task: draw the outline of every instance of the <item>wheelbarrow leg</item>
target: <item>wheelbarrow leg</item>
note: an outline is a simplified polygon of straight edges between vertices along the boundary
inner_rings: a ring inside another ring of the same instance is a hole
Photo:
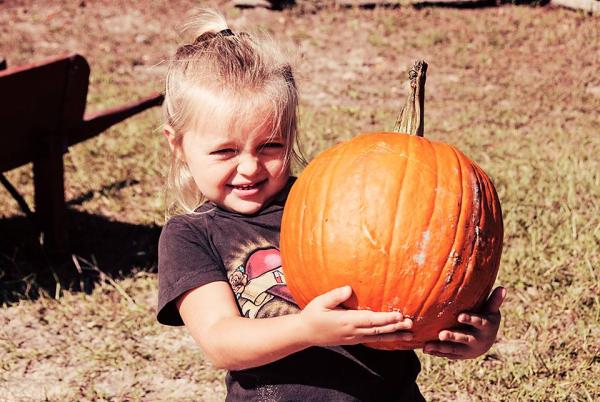
[[[64,197],[64,183],[63,146],[60,136],[54,135],[49,135],[44,138],[46,147],[45,151],[33,163],[35,206],[38,222],[43,235],[43,245],[48,252],[54,255],[61,255],[67,251],[66,210],[66,205]]]

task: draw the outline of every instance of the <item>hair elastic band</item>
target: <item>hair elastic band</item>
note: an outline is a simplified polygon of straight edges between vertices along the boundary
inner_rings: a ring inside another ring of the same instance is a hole
[[[196,38],[192,45],[197,45],[208,40],[218,37],[232,36],[235,35],[230,29],[223,29],[215,34],[213,33],[209,33],[209,32],[202,34]]]
[[[224,29],[217,33],[218,35],[223,36],[233,36],[234,34],[231,29]]]

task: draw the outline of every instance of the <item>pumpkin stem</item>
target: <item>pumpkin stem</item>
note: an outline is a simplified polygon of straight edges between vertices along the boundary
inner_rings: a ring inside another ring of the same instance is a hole
[[[420,136],[424,136],[424,99],[427,64],[424,60],[418,60],[410,70],[408,74],[410,81],[410,89],[404,105],[401,110],[400,114],[394,128],[395,132]]]

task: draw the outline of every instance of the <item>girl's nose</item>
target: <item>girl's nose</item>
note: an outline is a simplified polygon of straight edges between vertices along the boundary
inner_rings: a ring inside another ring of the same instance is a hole
[[[239,157],[237,171],[241,174],[247,176],[251,176],[257,173],[259,169],[259,161],[257,157],[249,154],[240,154]]]

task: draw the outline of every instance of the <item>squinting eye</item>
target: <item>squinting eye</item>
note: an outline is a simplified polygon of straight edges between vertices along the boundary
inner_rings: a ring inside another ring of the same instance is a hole
[[[238,151],[232,148],[223,148],[225,149],[221,149],[211,152],[210,155],[214,155],[225,156],[236,153]]]
[[[267,143],[261,146],[261,150],[267,150],[265,151],[273,150],[277,150],[282,149],[284,145],[281,143],[273,142],[271,143]]]

